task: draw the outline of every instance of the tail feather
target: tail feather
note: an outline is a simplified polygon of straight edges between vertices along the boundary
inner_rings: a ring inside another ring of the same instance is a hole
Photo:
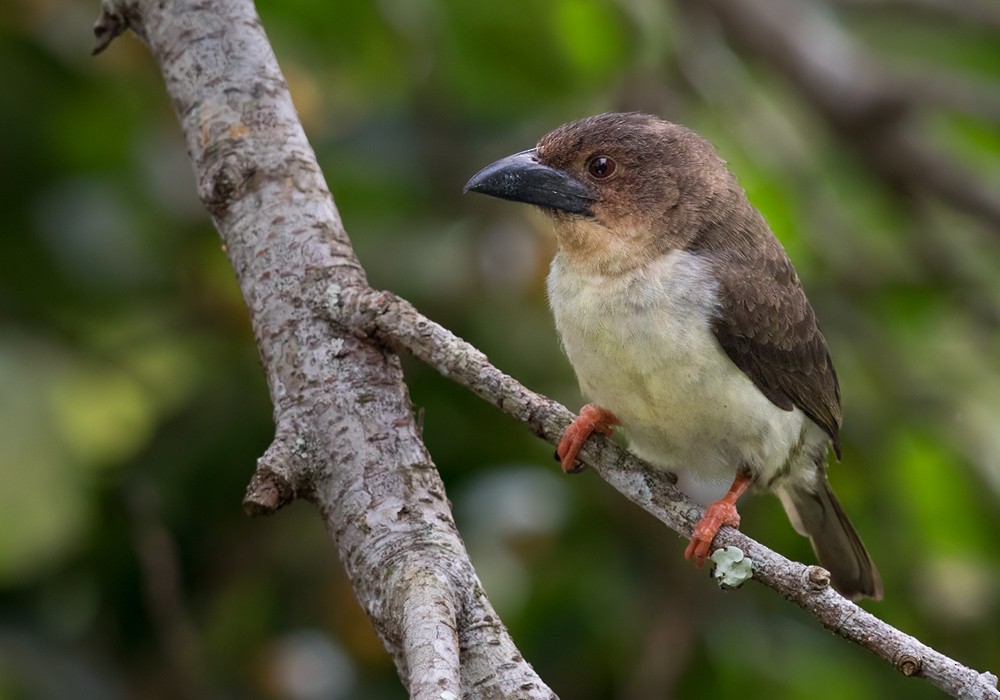
[[[799,533],[809,537],[815,553],[821,565],[830,571],[832,586],[845,597],[854,600],[864,597],[880,600],[884,594],[880,576],[871,558],[833,492],[825,475],[820,474],[815,491],[798,488],[778,489],[778,495],[791,522]]]

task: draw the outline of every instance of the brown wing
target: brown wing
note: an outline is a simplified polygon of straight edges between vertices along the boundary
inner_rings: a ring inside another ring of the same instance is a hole
[[[830,435],[835,452],[840,457],[839,433],[842,417],[838,380],[824,338],[817,324],[815,314],[784,251],[776,245],[767,254],[754,260],[730,261],[717,267],[721,306],[720,313],[713,323],[713,332],[728,356],[754,383],[768,399],[786,411],[798,407]]]

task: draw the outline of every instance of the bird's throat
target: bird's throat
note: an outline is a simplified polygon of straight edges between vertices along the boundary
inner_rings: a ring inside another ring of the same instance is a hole
[[[555,219],[554,228],[560,252],[566,263],[582,273],[602,276],[619,275],[647,265],[660,254],[653,242],[630,227],[610,229],[594,219],[578,217],[560,216]]]

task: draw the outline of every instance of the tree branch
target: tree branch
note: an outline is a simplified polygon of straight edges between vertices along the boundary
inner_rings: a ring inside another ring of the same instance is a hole
[[[249,312],[274,407],[276,436],[254,472],[244,504],[251,514],[268,514],[298,496],[313,501],[322,513],[359,599],[384,642],[413,698],[555,698],[519,653],[484,594],[454,524],[441,480],[419,436],[397,356],[376,344],[343,332],[323,320],[325,300],[315,293],[335,283],[345,289],[368,289],[363,269],[355,257],[312,150],[299,123],[284,80],[250,0],[182,1],[105,0],[95,33],[99,50],[128,27],[145,40],[159,63],[194,165],[199,195],[212,216],[236,272]]]
[[[335,288],[330,295],[330,312],[334,320],[399,349],[403,349],[523,423],[542,438],[555,445],[573,414],[560,404],[535,393],[490,364],[482,352],[419,313],[411,304],[389,293],[370,290],[352,290],[349,294]],[[817,566],[807,566],[789,560],[733,528],[723,527],[714,543],[719,547],[738,546],[753,562],[754,578],[813,615],[824,627],[880,656],[905,675],[921,677],[956,698],[1000,700],[996,675],[976,672],[889,625],[829,588],[829,573]],[[674,487],[665,473],[651,467],[604,438],[596,435],[581,450],[581,459],[621,493],[682,536],[689,536],[703,510]]]
[[[688,5],[694,10],[712,12],[731,41],[748,53],[762,60],[789,81],[834,130],[855,146],[858,155],[889,182],[907,192],[927,194],[984,221],[994,229],[1000,227],[1000,197],[987,184],[946,155],[931,148],[912,131],[909,118],[914,105],[927,96],[908,93],[906,83],[891,78],[880,64],[818,6],[793,0],[712,0],[695,4],[688,0]]]
[[[896,10],[902,13],[923,12],[933,19],[941,19],[977,27],[987,27],[994,31],[1000,31],[1000,7],[988,0],[833,0],[834,4],[864,10]]]
[[[100,50],[127,26],[146,41],[160,65],[191,154],[200,195],[226,246],[248,307],[275,411],[276,439],[258,463],[244,502],[252,514],[270,513],[297,496],[314,501],[325,520],[356,592],[414,698],[555,698],[517,650],[484,593],[456,529],[440,478],[418,434],[398,358],[384,346],[404,347],[554,443],[572,417],[566,407],[533,393],[491,365],[485,356],[392,295],[372,291],[352,250],[331,196],[297,118],[277,63],[250,0],[193,1],[106,0],[95,30]],[[744,550],[755,562],[754,577],[815,615],[827,628],[874,651],[907,675],[921,676],[957,697],[997,700],[996,677],[974,672],[893,628],[831,591],[825,570],[791,562],[729,527],[716,542]],[[587,444],[581,455],[609,483],[678,532],[687,535],[702,511],[674,488],[666,477],[604,439]]]

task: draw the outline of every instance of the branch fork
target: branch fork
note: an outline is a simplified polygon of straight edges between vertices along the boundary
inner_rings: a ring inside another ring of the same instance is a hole
[[[161,67],[194,164],[199,189],[235,269],[246,300],[276,412],[277,436],[258,462],[243,505],[252,514],[270,513],[299,496],[314,502],[323,517],[358,596],[389,651],[413,699],[446,700],[460,697],[541,700],[556,698],[518,651],[485,595],[455,527],[442,484],[415,424],[398,357],[384,347],[406,350],[502,410],[554,445],[574,416],[566,407],[531,391],[489,363],[488,358],[396,296],[369,289],[292,104],[287,88],[251,0],[103,0],[101,17],[95,26],[97,53],[128,27],[145,40]],[[903,673],[924,678],[957,698],[1000,700],[994,675],[972,671],[886,624],[831,590],[821,570],[790,561],[730,527],[721,529],[714,544],[737,547],[753,561],[753,577],[811,613],[827,628],[881,656]],[[600,436],[586,442],[579,456],[608,483],[677,532],[688,536],[703,511],[675,488],[669,478]],[[236,172],[227,166],[226,157],[237,158]],[[220,48],[241,46],[238,56]],[[227,109],[217,109],[222,94]]]

